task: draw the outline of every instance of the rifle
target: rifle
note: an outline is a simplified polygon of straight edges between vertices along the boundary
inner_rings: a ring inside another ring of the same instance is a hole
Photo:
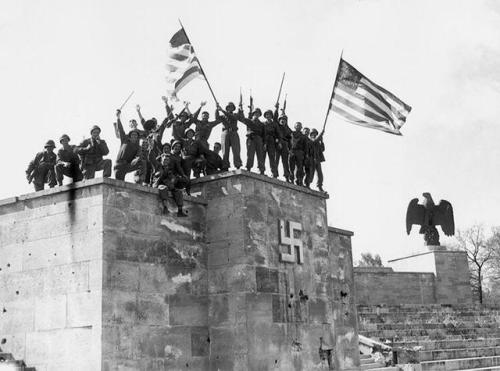
[[[279,100],[281,93],[284,80],[285,76],[285,72],[284,71],[282,78],[280,86],[278,95],[277,99],[276,104],[279,104]]]
[[[239,103],[239,107],[242,108],[243,104],[242,90],[240,86],[240,90]]]
[[[32,171],[31,171],[27,178],[28,182],[28,184],[31,184],[34,178],[35,174],[35,170],[34,170]]]
[[[253,101],[252,91],[250,89],[250,93],[249,102],[250,103],[248,107],[250,111],[250,113],[252,113],[254,108]]]
[[[283,103],[283,108],[282,106],[281,111],[282,115],[285,115],[286,108],[287,102],[287,94],[285,94],[284,102]]]

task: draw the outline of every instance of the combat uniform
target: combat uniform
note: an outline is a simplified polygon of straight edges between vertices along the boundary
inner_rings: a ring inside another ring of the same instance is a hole
[[[199,142],[193,138],[189,139],[186,138],[182,140],[182,167],[184,172],[189,179],[191,175],[191,170],[193,170],[193,175],[197,178],[199,177],[206,164],[206,160],[204,156],[209,152],[208,148],[206,148]]]
[[[281,124],[279,120],[278,125],[278,129],[280,133],[280,146],[277,147],[276,156],[276,167],[278,168],[281,159],[283,169],[283,174],[286,180],[290,181],[289,156],[290,143],[292,131],[289,127],[287,123]],[[282,120],[282,118],[279,119]]]
[[[246,142],[247,148],[247,160],[246,167],[249,172],[254,164],[254,158],[256,154],[257,160],[259,170],[262,175],[265,171],[264,152],[263,146],[264,128],[264,124],[257,118],[255,119],[245,118],[241,109],[238,113],[238,118],[243,124],[247,126],[247,138]]]
[[[225,168],[225,164],[222,158],[219,154],[214,151],[209,150],[209,151],[206,155],[206,164],[205,169],[206,175],[211,175],[221,171],[227,170],[227,168]]]
[[[238,170],[242,165],[242,161],[240,155],[241,149],[240,140],[238,132],[238,126],[237,124],[238,120],[236,116],[225,112],[221,116],[217,110],[217,116],[219,116],[222,121],[223,126],[221,136],[221,141],[224,165],[224,167],[230,168],[229,157],[230,149],[232,150],[233,158],[233,164]]]
[[[304,166],[304,185],[309,188],[311,181],[312,183],[312,178],[314,174],[313,161],[313,151],[312,144],[313,144],[310,138],[306,135],[304,135],[305,141]]]
[[[118,180],[124,180],[127,173],[134,171],[140,170],[141,166],[141,154],[142,150],[139,141],[133,143],[130,139],[131,133],[135,132],[139,138],[139,132],[136,130],[131,130],[127,136],[124,131],[123,126],[120,119],[118,119],[117,123],[121,144],[114,167],[115,173],[115,178]]]
[[[295,179],[297,185],[302,185],[302,181],[304,176],[304,155],[306,148],[306,139],[304,135],[299,131],[292,131],[290,144],[291,143],[289,156],[290,174],[290,179],[292,183]]]
[[[55,167],[55,173],[57,181],[60,186],[63,184],[63,180],[64,176],[72,177],[73,182],[81,181],[83,179],[83,175],[80,168],[80,160],[78,156],[75,152],[75,146],[70,146],[69,149],[62,148],[58,150],[57,155],[57,159]],[[69,136],[64,135],[60,137],[60,141],[65,137],[70,140]]]
[[[278,172],[276,160],[276,155],[278,147],[281,146],[281,133],[278,127],[277,118],[277,110],[273,116],[272,111],[267,111],[266,113],[270,112],[273,117],[272,119],[263,123],[264,131],[264,162],[266,157],[268,157],[271,171],[273,177],[278,178]]]
[[[323,176],[321,163],[325,161],[324,153],[325,147],[323,140],[323,134],[322,134],[312,141],[312,149],[313,169],[311,177],[309,182],[312,182],[314,176],[314,172],[316,172],[317,178],[317,186],[320,191],[323,191]]]
[[[107,155],[109,152],[108,146],[104,140],[94,140],[93,138],[89,138],[82,141],[76,148],[76,153],[81,157],[81,165],[84,179],[94,179],[96,171],[103,171],[103,177],[111,177],[112,161],[109,159],[103,159],[103,156]],[[92,128],[91,132],[96,129],[101,129],[96,126]]]
[[[218,115],[217,109],[215,114],[216,118],[214,121],[210,121],[198,120],[199,109],[194,115],[192,120],[195,125],[195,140],[197,141],[208,150],[209,148],[208,140],[211,134],[213,128],[222,122],[221,118]]]
[[[180,157],[171,153],[164,153],[156,159],[149,158],[151,161],[155,163],[159,170],[154,175],[153,187],[158,188],[160,198],[163,204],[163,212],[168,214],[167,202],[170,191],[178,208],[178,216],[187,216],[182,212],[183,202],[182,189],[186,187],[189,183],[189,181],[183,171]]]
[[[44,184],[48,183],[49,187],[52,188],[56,185],[55,169],[56,159],[56,154],[52,152],[43,151],[36,154],[35,158],[30,162],[26,171],[27,179],[30,184],[33,180],[35,191],[39,191],[44,189]],[[53,148],[55,147],[55,143],[51,139],[46,143],[45,148],[50,146]]]

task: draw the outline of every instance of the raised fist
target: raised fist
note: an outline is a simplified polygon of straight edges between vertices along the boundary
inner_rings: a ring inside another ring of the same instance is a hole
[[[118,109],[117,108],[116,113],[117,118],[120,118],[121,112],[121,111],[122,110]]]
[[[164,103],[165,101],[166,105],[168,102],[168,100],[166,96],[162,96],[161,98]]]
[[[202,101],[200,104],[201,107],[202,105],[202,107],[206,105],[208,103],[206,101]]]
[[[141,108],[139,104],[136,105],[136,110],[139,111],[141,110]]]

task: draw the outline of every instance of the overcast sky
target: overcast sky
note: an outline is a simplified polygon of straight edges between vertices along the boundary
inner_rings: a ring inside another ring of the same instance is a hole
[[[288,114],[290,122],[300,121],[306,126],[321,129],[342,48],[346,60],[367,76],[413,107],[401,137],[349,124],[331,114],[326,131],[325,189],[329,192],[328,213],[330,225],[354,231],[353,246],[355,257],[362,252],[379,253],[384,260],[403,256],[422,247],[423,239],[415,228],[408,238],[405,229],[405,214],[409,200],[429,191],[437,202],[443,198],[453,203],[457,227],[465,228],[475,223],[500,225],[500,9],[500,3],[493,1],[400,1],[396,0],[324,1],[289,0],[285,1],[96,1],[4,1],[0,13],[0,97],[4,138],[0,151],[3,176],[0,198],[31,192],[24,173],[28,163],[48,138],[57,140],[62,133],[70,134],[73,143],[81,141],[94,123],[103,128],[101,136],[110,144],[113,162],[118,148],[112,126],[115,110],[133,89],[136,93],[123,111],[123,119],[135,117],[135,103],[141,103],[145,117],[164,118],[164,110],[160,97],[166,93],[165,74],[166,48],[181,19],[220,102],[237,101],[241,85],[246,99],[251,88],[257,105],[266,110],[274,105],[282,72],[286,71],[284,90],[288,95]],[[210,113],[214,106],[205,83],[197,79],[178,95],[196,107],[201,100],[208,100]],[[211,143],[221,138],[219,128],[212,134]],[[241,125],[240,136],[244,140],[244,129]]]

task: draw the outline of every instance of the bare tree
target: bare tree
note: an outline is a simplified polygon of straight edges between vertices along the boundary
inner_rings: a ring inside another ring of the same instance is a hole
[[[358,266],[361,267],[381,267],[383,266],[381,258],[379,254],[372,255],[371,253],[361,253],[361,258],[358,262]]]
[[[483,304],[483,282],[488,272],[489,264],[494,260],[494,250],[492,247],[492,238],[488,239],[485,238],[483,225],[478,224],[464,230],[459,230],[456,236],[458,243],[458,248],[466,252],[469,261],[469,265],[471,272],[471,285],[474,293],[478,299],[479,303]]]

